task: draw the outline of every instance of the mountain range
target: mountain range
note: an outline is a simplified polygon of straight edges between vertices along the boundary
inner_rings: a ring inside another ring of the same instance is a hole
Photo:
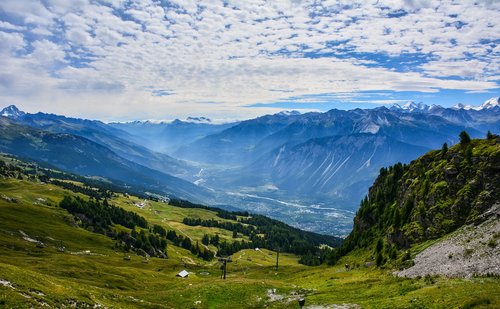
[[[231,127],[237,123],[232,123],[214,124],[210,119],[203,117],[189,117],[184,121],[177,119],[171,122],[167,122],[137,121],[122,123],[117,122],[108,124],[112,127],[128,133],[129,139],[136,143],[141,145],[156,152],[168,154],[173,154],[176,150],[182,146],[193,142],[208,135],[215,134]]]
[[[174,155],[179,158],[208,164],[231,165],[231,169],[205,170],[203,181],[206,185],[223,190],[236,191],[244,190],[248,193],[311,203],[323,203],[331,207],[355,210],[360,197],[367,193],[368,185],[372,183],[380,168],[398,162],[407,163],[433,148],[440,148],[443,143],[453,144],[457,142],[459,133],[465,130],[473,137],[484,137],[487,131],[498,132],[500,128],[500,112],[499,99],[495,97],[476,109],[446,108],[411,102],[402,106],[380,107],[372,109],[332,110],[324,113],[282,114],[269,115],[242,122],[217,134],[209,135],[179,149]]]
[[[8,106],[0,112],[2,119],[0,123],[1,151],[48,163],[69,171],[90,176],[98,176],[122,181],[161,193],[219,206],[229,205],[243,209],[250,209],[306,229],[331,234],[345,234],[351,229],[353,216],[359,201],[365,194],[381,168],[399,162],[408,163],[431,149],[456,143],[460,132],[465,130],[473,137],[484,137],[487,131],[496,133],[500,131],[500,108],[498,96],[477,107],[459,105],[449,108],[412,102],[402,105],[369,109],[339,110],[335,109],[322,113],[282,112],[239,122],[217,124],[202,116],[168,122],[137,121],[125,123],[104,123],[100,121],[73,118],[40,112],[33,114],[22,112],[14,106]]]
[[[103,144],[94,141],[81,135],[53,132],[22,124],[22,122],[4,117],[0,117],[0,151],[55,166],[64,170],[86,176],[96,176],[123,182],[131,186],[143,188],[143,189],[184,198],[188,198],[194,201],[205,201],[211,199],[211,194],[208,190],[199,187],[190,182],[142,165],[127,159],[113,151],[113,147],[107,147]],[[64,130],[63,124],[59,129]],[[43,123],[48,124],[50,120]],[[84,128],[88,129],[89,125]]]

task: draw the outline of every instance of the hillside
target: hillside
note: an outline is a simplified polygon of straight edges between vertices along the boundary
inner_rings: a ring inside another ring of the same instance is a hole
[[[125,159],[158,171],[172,175],[183,179],[190,180],[195,172],[195,169],[184,162],[173,158],[167,155],[155,152],[132,141],[133,135],[118,128],[104,123],[100,121],[66,117],[61,115],[48,114],[40,112],[33,114],[27,113],[20,111],[14,106],[10,106],[3,109],[0,113],[7,116],[18,124],[53,133],[63,133],[82,137],[109,149],[121,157]]]
[[[82,175],[87,175],[103,177],[114,180],[125,182],[134,187],[146,188],[183,198],[187,198],[198,201],[211,199],[213,194],[207,190],[182,179],[146,167],[128,160],[118,155],[107,147],[80,136],[60,133],[53,133],[18,124],[19,123],[4,117],[0,117],[0,151],[9,153],[41,162],[45,162],[64,170]]]
[[[460,228],[477,230],[477,235],[451,237],[471,238],[470,248],[478,240],[484,241],[485,253],[483,257],[487,258],[495,251],[487,250],[488,245],[494,250],[498,236],[496,223],[498,213],[500,174],[500,138],[491,134],[484,140],[470,140],[467,134],[461,133],[461,143],[449,148],[445,144],[442,149],[430,152],[407,165],[397,164],[391,167],[381,169],[380,174],[362,202],[355,218],[353,231],[347,238],[339,251],[342,255],[356,249],[370,249],[376,265],[395,264],[404,267],[411,266],[412,262],[409,255],[409,248],[423,249],[442,237]],[[498,256],[477,274],[493,273],[500,274]],[[491,235],[484,231],[486,221],[490,227]],[[449,245],[450,254],[449,260],[453,259],[453,251]],[[479,264],[481,258],[477,256],[475,263]],[[462,240],[461,247],[467,246]],[[469,229],[464,227],[473,224]]]
[[[212,240],[217,237],[220,243],[234,244],[251,241],[247,235],[225,229],[233,224],[242,224],[261,229],[266,227],[286,228],[275,221],[256,216],[267,224],[247,221],[252,218],[246,213],[231,213],[178,200],[163,203],[161,195],[135,196],[125,192],[123,187],[42,167],[36,164],[23,162],[9,156],[1,156],[0,170],[0,306],[7,308],[45,307],[50,308],[72,307],[85,308],[236,308],[296,308],[298,297],[306,297],[306,305],[318,308],[388,308],[403,308],[409,305],[428,308],[500,304],[500,299],[495,293],[498,289],[498,280],[494,278],[451,279],[398,279],[381,269],[359,265],[360,256],[354,254],[344,257],[336,267],[324,265],[312,267],[299,264],[299,256],[281,251],[276,270],[276,252],[265,249],[244,249],[231,254],[232,262],[228,263],[227,280],[221,279],[220,262],[198,253],[197,247],[216,251],[217,247]],[[63,201],[68,198],[82,205],[90,205],[102,213],[96,218],[83,210],[75,211],[65,206]],[[164,236],[167,240],[163,256],[159,254],[145,255],[150,250],[147,244],[161,243]],[[219,222],[220,226],[184,225],[185,218],[207,222]],[[276,233],[283,236],[301,234],[296,229]],[[175,275],[184,268],[190,273],[188,278],[180,278]],[[343,262],[352,265],[351,270],[345,270]],[[202,244],[207,235],[209,239],[208,245]],[[130,239],[141,240],[132,244]],[[188,241],[192,246],[186,250]],[[120,220],[129,217],[132,221]],[[314,237],[308,232],[305,237]]]
[[[331,200],[338,199],[337,204],[352,204],[359,201],[359,197],[365,193],[365,187],[376,175],[380,166],[384,166],[386,162],[409,162],[415,154],[422,154],[426,152],[426,148],[403,143],[383,135],[362,133],[345,136],[333,136],[309,140],[304,143],[291,147],[284,146],[268,155],[260,158],[249,167],[245,172],[249,174],[253,171],[261,177],[253,184],[257,186],[267,182],[271,183],[295,196],[314,196],[318,199]]]

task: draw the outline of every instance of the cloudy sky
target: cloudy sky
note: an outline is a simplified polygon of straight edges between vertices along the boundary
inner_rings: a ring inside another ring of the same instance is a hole
[[[189,116],[207,116],[218,119],[242,119],[286,109],[311,110],[327,110],[333,108],[371,107],[413,100],[450,106],[460,102],[475,105],[500,94],[500,1],[434,1],[426,0],[326,1],[276,0],[272,1],[234,0],[219,1],[163,0],[0,0],[0,106],[14,104],[29,112],[42,111],[101,120],[164,119]]]

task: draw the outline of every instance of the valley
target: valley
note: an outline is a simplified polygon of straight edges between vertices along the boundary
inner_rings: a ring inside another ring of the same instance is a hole
[[[474,1],[383,0],[369,1],[269,0],[252,1],[228,0],[0,0],[0,283],[0,309],[48,308],[254,309],[496,309],[500,307],[500,31],[500,0]]]
[[[111,124],[44,114],[26,114],[13,107],[4,109],[0,124],[0,171],[0,304],[7,308],[49,307],[106,308],[236,308],[245,300],[244,308],[297,308],[299,298],[306,299],[306,308],[464,308],[499,307],[498,210],[498,136],[488,131],[484,140],[470,138],[481,134],[485,128],[497,128],[499,108],[474,111],[465,128],[461,123],[469,110],[444,109],[438,112],[462,115],[458,121],[438,117],[421,104],[415,112],[401,108],[345,111],[333,110],[324,114],[276,114],[229,125],[145,123]],[[173,143],[148,149],[154,139],[160,139],[168,131]],[[228,259],[226,279],[223,278],[221,258]],[[186,144],[180,145],[182,132],[178,127],[187,128]],[[428,150],[443,139],[449,142],[435,150]],[[176,276],[183,270],[189,274],[184,278]]]
[[[123,252],[115,239],[79,225],[72,215],[58,205],[64,196],[78,196],[88,199],[83,190],[86,186],[82,182],[63,180],[71,176],[57,171],[60,181],[73,183],[75,192],[53,184],[40,181],[39,176],[50,172],[42,167],[7,157],[2,157],[3,174],[0,185],[0,303],[7,308],[47,307],[52,308],[69,307],[88,308],[92,307],[149,308],[239,308],[243,299],[247,308],[296,308],[298,298],[305,298],[307,307],[316,308],[398,308],[417,307],[434,308],[451,307],[498,306],[498,277],[477,277],[448,279],[432,275],[413,278],[397,278],[392,275],[393,266],[389,264],[382,268],[373,267],[370,250],[356,250],[343,257],[334,265],[307,266],[299,263],[300,256],[284,252],[279,254],[279,266],[276,270],[276,252],[261,248],[245,249],[232,254],[226,280],[221,278],[220,262],[215,259],[207,261],[168,240],[165,252],[169,258],[148,257]],[[235,239],[230,231],[218,228],[184,225],[183,218],[195,218],[231,222],[231,219],[221,219],[213,209],[179,207],[133,195],[96,189],[93,194],[103,192],[108,196],[108,203],[133,212],[145,218],[149,224],[162,226],[201,244],[204,234],[218,235],[222,241],[249,240],[243,234]],[[429,244],[412,248],[411,256],[415,256]],[[176,276],[182,269],[189,272],[187,279]],[[113,225],[113,229],[128,230],[118,225]],[[209,250],[217,250],[213,245],[208,245]]]
[[[161,122],[136,121],[127,123],[106,123],[42,113],[30,114],[21,111],[14,106],[7,107],[0,114],[7,116],[2,121],[2,150],[36,160],[42,160],[51,165],[76,173],[107,178],[140,189],[144,188],[159,194],[187,199],[191,201],[229,209],[251,210],[285,222],[299,228],[331,235],[346,236],[352,228],[352,220],[361,200],[381,168],[399,162],[408,163],[433,148],[439,148],[444,141],[451,145],[457,142],[458,133],[466,129],[472,137],[485,136],[487,130],[494,132],[500,129],[498,98],[494,98],[480,106],[474,107],[459,106],[451,108],[412,103],[371,109],[333,110],[323,113],[279,113],[243,121],[223,124],[213,123],[208,119],[191,118],[183,121]]]

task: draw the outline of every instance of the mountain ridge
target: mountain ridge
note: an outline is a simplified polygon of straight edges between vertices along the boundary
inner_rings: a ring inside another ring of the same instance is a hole
[[[498,202],[500,198],[498,187],[500,180],[500,139],[497,135],[489,134],[486,140],[471,139],[463,131],[460,143],[449,148],[444,144],[441,150],[433,150],[406,165],[399,163],[388,168],[382,168],[379,175],[369,190],[368,194],[362,201],[354,221],[354,228],[338,252],[342,255],[359,249],[371,251],[377,265],[393,263],[404,268],[412,266],[409,254],[407,250],[427,241],[441,238],[469,224],[478,225],[485,221],[498,215]],[[498,266],[487,262],[485,272],[498,273]],[[495,235],[490,235],[494,242]]]
[[[39,112],[34,114],[19,112],[16,117],[8,117],[20,123],[20,124],[55,133],[65,133],[80,136],[89,139],[110,149],[122,157],[126,159],[159,171],[179,177],[188,180],[192,180],[192,175],[197,171],[185,162],[171,157],[165,154],[154,152],[132,141],[132,136],[127,132],[109,125],[97,120],[91,120],[67,117],[60,115]]]
[[[65,170],[85,175],[101,176],[126,182],[138,186],[143,186],[162,191],[180,197],[189,197],[193,200],[200,201],[210,198],[211,194],[199,187],[189,182],[124,159],[106,147],[83,137],[64,133],[53,133],[22,125],[5,117],[0,117],[0,150],[39,161],[47,162]]]
[[[338,110],[334,109],[323,113],[313,112],[301,114],[297,112],[281,112],[235,123],[221,124],[198,123],[179,121],[168,123],[141,122],[108,124],[41,113],[24,115],[18,120],[29,125],[54,132],[76,134],[103,145],[125,159],[158,171],[181,178],[197,185],[198,189],[212,192],[217,198],[204,201],[208,204],[233,205],[245,210],[258,209],[263,214],[284,220],[296,226],[304,226],[308,229],[344,236],[351,228],[352,211],[357,208],[358,201],[367,191],[379,168],[391,165],[399,161],[407,164],[427,150],[440,147],[444,141],[450,145],[456,143],[459,132],[466,130],[472,137],[484,136],[487,131],[500,132],[500,111],[498,107],[479,110],[454,109],[413,103],[409,103],[406,108],[416,108],[413,112],[384,106],[371,109]],[[368,144],[357,153],[351,153],[356,148],[331,142],[318,143],[318,139],[334,141],[336,136],[341,136],[355,144],[356,140],[380,139],[387,141],[377,147]],[[333,216],[335,223],[320,224],[327,216]],[[308,215],[300,214],[302,208],[309,211]],[[319,170],[313,176],[304,176]]]

